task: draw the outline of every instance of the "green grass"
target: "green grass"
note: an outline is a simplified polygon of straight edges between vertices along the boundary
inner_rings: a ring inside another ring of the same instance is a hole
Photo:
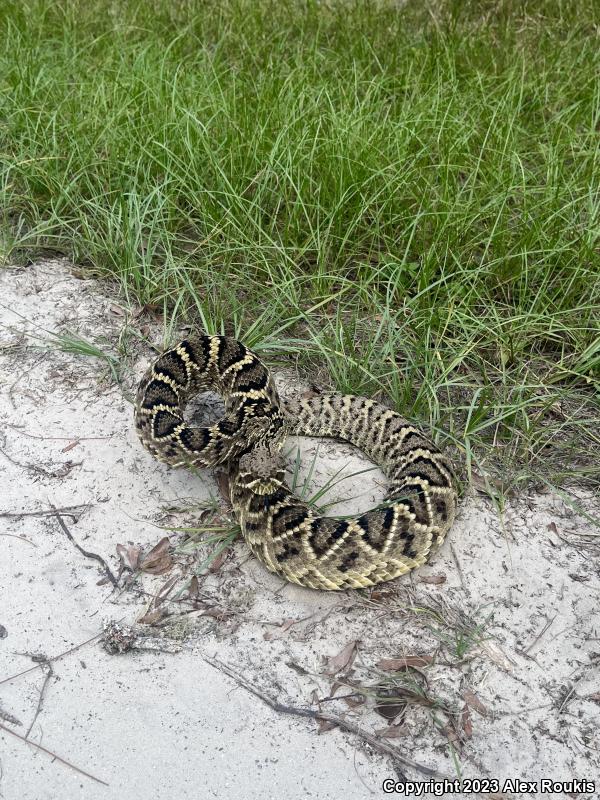
[[[341,390],[385,396],[401,412],[426,422],[461,449],[468,468],[499,475],[504,490],[531,480],[598,482],[600,354],[599,323],[600,157],[599,8],[596,2],[407,2],[263,0],[139,0],[130,3],[5,0],[0,12],[0,263],[12,264],[50,252],[67,254],[91,272],[118,280],[127,300],[163,310],[167,333],[186,321],[208,331],[236,334],[271,358],[292,359],[318,379]]]

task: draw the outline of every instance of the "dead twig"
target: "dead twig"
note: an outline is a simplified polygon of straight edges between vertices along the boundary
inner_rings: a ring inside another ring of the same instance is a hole
[[[330,723],[348,732],[358,736],[376,750],[389,756],[404,766],[411,768],[425,775],[441,779],[445,777],[434,769],[427,767],[404,756],[398,749],[365,730],[359,726],[337,715],[319,711],[313,709],[290,706],[280,703],[253,685],[231,667],[217,659],[212,659],[204,655],[204,660],[220,671],[225,673],[252,694],[259,698],[271,708],[278,712]]]
[[[74,467],[79,466],[84,462],[73,462],[69,460],[65,462],[55,470],[48,470],[36,464],[24,464],[12,458],[5,450],[0,447],[0,452],[10,463],[19,468],[50,479],[61,478],[65,477]]]
[[[50,679],[54,674],[51,662],[45,661],[41,662],[41,666],[46,666],[47,668],[42,686],[40,691],[36,710],[32,720],[25,734],[25,738],[28,739],[30,733],[43,707],[44,696],[46,688]]]
[[[463,591],[469,598],[471,593],[469,593],[461,566],[459,561],[458,556],[452,543],[450,543],[450,547],[453,559],[455,563]]]
[[[24,517],[49,516],[54,516],[56,512],[54,510],[42,509],[42,510],[30,512],[0,512],[0,518],[19,519]],[[56,509],[64,516],[69,516],[73,521],[77,522],[80,517],[91,505],[87,504],[82,506],[67,506]]]
[[[4,684],[24,675],[41,668],[46,664],[54,662],[96,640],[103,636],[103,632],[101,632],[81,643],[55,656],[46,659],[35,664],[35,665],[20,672],[7,677],[0,680],[0,685]]]
[[[58,755],[45,747],[30,740],[0,723],[0,730],[1,730],[12,735],[21,741],[36,749],[46,753],[54,759],[57,760],[78,773],[89,778],[94,781],[103,785],[108,786],[110,784],[86,771]]]
[[[33,542],[23,537],[13,534],[4,533],[0,533],[0,537],[1,536],[18,539],[20,541],[25,542],[35,547],[37,547],[37,545]]]
[[[18,426],[6,423],[6,425],[20,434],[29,438],[45,441],[67,441],[71,442],[75,441],[104,440],[112,438],[113,434],[105,436],[72,436],[68,437],[64,436],[42,436],[29,433],[23,430]]]
[[[1,719],[13,725],[17,726],[21,726],[22,724],[20,720],[5,710],[0,705],[0,719]]]
[[[8,390],[8,396],[11,404],[14,410],[17,410],[17,405],[14,399],[13,394],[16,387],[19,382],[27,375],[46,357],[46,353],[44,353],[35,359],[34,363],[22,372],[11,385]]]
[[[83,549],[75,540],[64,521],[59,510],[51,504],[50,505],[54,512],[54,515],[58,521],[61,528],[65,534],[76,548],[86,557],[95,560],[101,564],[108,579],[115,588],[118,584],[117,579],[112,572],[104,559],[98,554]]]
[[[524,655],[528,655],[533,647],[540,641],[542,637],[547,631],[550,627],[556,618],[557,614],[556,614],[549,620],[548,620],[540,632],[528,646],[522,651]]]

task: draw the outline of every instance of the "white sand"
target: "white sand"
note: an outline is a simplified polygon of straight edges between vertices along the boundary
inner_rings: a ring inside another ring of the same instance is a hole
[[[456,711],[454,732],[445,712],[410,703],[396,738],[386,740],[408,758],[455,779],[456,769],[448,741],[450,734],[463,777],[528,780],[600,778],[600,679],[598,530],[551,493],[513,500],[501,520],[489,501],[479,496],[465,498],[458,520],[439,554],[422,570],[383,587],[370,603],[367,593],[319,593],[285,584],[253,560],[242,540],[234,544],[219,570],[200,581],[206,604],[230,612],[223,620],[195,612],[172,618],[167,628],[140,626],[151,636],[187,635],[159,640],[182,645],[179,653],[133,651],[111,657],[97,640],[56,661],[29,738],[109,784],[105,787],[0,730],[0,797],[6,800],[245,798],[382,798],[382,780],[397,777],[394,763],[355,736],[339,730],[318,733],[316,722],[275,711],[203,659],[207,656],[232,665],[252,684],[283,704],[319,709],[314,698],[329,698],[335,677],[324,674],[325,660],[358,639],[358,654],[345,679],[362,687],[377,681],[379,659],[418,654],[436,655],[436,664],[425,668],[427,694]],[[49,261],[0,273],[0,515],[0,681],[33,665],[31,653],[52,657],[101,633],[104,618],[133,623],[144,611],[150,594],[194,563],[181,556],[168,575],[145,576],[126,592],[112,592],[97,562],[80,554],[52,516],[30,515],[57,506],[89,506],[64,520],[76,541],[118,571],[117,543],[133,543],[147,550],[168,533],[175,545],[184,535],[162,529],[197,524],[201,499],[220,496],[211,472],[193,474],[159,465],[141,448],[132,429],[132,408],[100,360],[38,348],[51,331],[71,330],[114,353],[126,318],[118,313],[119,301],[107,285],[75,278],[65,262]],[[0,684],[0,724],[24,736],[34,718],[46,672],[40,669]],[[350,474],[366,465],[347,446],[322,443],[313,482],[320,485],[342,465]],[[380,494],[375,472],[348,479],[334,488],[331,496],[356,497],[354,508],[367,509]],[[388,726],[370,701],[357,709],[340,700],[321,703],[321,710],[339,714],[370,732]],[[131,337],[128,347],[137,380],[152,354]],[[485,717],[473,708],[463,717],[465,691],[473,692],[488,712]],[[304,443],[303,472],[308,472],[315,443]],[[583,495],[581,505],[598,517],[599,508]],[[425,776],[405,767],[407,778],[425,781]],[[149,337],[158,343],[161,329],[153,323]],[[422,579],[441,575],[447,579],[437,586]],[[494,612],[478,634],[468,619],[483,623]],[[466,638],[454,633],[462,617]],[[352,504],[346,502],[334,510],[345,514]]]

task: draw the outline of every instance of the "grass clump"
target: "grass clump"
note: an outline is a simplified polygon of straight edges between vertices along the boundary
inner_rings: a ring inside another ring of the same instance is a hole
[[[94,272],[116,278],[129,300],[164,309],[169,325],[191,320],[208,331],[234,333],[262,350],[295,356],[305,367],[327,368],[330,382],[340,390],[384,395],[402,412],[444,430],[466,453],[468,469],[497,470],[508,487],[532,478],[598,482],[597,391],[600,385],[599,294],[600,180],[598,138],[600,119],[598,8],[595,2],[407,3],[368,1],[138,0],[133,3],[6,0],[0,10],[0,264],[40,251],[66,253]]]

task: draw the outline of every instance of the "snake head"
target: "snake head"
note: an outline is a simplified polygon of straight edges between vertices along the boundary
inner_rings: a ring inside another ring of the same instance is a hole
[[[279,488],[285,485],[285,461],[279,450],[273,450],[270,443],[252,449],[241,457],[235,467],[235,482],[238,487],[242,487],[246,490],[259,495],[271,494]]]

